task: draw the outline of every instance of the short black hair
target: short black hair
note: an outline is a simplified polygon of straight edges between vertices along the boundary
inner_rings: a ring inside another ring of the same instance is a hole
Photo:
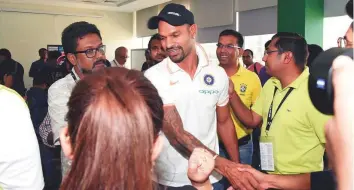
[[[151,37],[148,44],[148,50],[151,50],[151,44],[153,40],[159,40],[160,42],[161,38],[160,35],[157,33],[152,36]]]
[[[301,71],[302,70],[304,69],[306,64],[308,52],[308,46],[306,40],[300,35],[296,33],[288,32],[279,32],[273,36],[271,40],[278,39],[275,44],[275,48],[276,46],[279,51],[278,54],[280,54],[288,51],[292,52],[295,60],[295,63]]]
[[[49,73],[47,73],[43,71],[41,71],[38,76],[34,77],[33,81],[33,85],[40,85],[47,84],[49,80]]]
[[[0,48],[0,55],[4,56],[6,59],[11,59],[12,55],[11,57],[11,52],[7,49],[6,48],[2,48],[1,50]]]
[[[82,21],[80,22],[76,22],[71,24],[67,27],[66,27],[62,33],[62,39],[61,37],[62,44],[65,54],[71,53],[75,52],[78,44],[77,43],[79,39],[89,34],[97,34],[101,40],[102,38],[100,32],[96,26],[87,22]]]
[[[253,51],[249,49],[247,49],[243,51],[248,51],[253,58]]]
[[[46,48],[40,48],[38,51],[39,55],[40,54],[44,51],[48,51],[47,50]]]
[[[271,42],[271,40],[269,40],[265,43],[264,47],[265,45],[265,48],[266,50]]]
[[[225,29],[227,30],[223,30],[219,35],[219,37],[223,36],[227,36],[229,35],[233,36],[237,39],[238,43],[238,44],[239,47],[243,47],[244,43],[244,39],[242,34],[234,30],[230,29]]]
[[[309,54],[307,62],[308,67],[311,67],[312,62],[313,62],[318,55],[324,51],[323,48],[316,44],[309,44],[308,46],[308,50]]]
[[[353,0],[349,0],[346,5],[345,10],[348,16],[352,19],[353,19]]]

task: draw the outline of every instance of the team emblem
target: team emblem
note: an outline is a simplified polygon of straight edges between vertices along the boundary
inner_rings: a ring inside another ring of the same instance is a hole
[[[204,83],[210,86],[214,84],[215,81],[213,76],[209,74],[208,74],[204,76]]]
[[[240,85],[240,91],[241,93],[245,93],[247,89],[247,85],[243,83]]]

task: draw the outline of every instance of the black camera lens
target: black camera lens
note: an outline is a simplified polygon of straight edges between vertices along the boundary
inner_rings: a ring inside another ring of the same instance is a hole
[[[310,74],[308,82],[308,85],[310,98],[313,104],[321,113],[329,115],[333,115],[334,112],[333,107],[334,97],[332,81],[332,66],[334,59],[341,55],[349,56],[353,60],[353,48],[332,48],[326,51],[325,51],[318,56],[314,61],[310,70]]]

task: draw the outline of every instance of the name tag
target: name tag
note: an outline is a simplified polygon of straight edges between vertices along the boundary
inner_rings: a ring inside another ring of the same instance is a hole
[[[274,171],[274,147],[272,142],[260,142],[260,149],[261,165],[261,169],[265,171]]]

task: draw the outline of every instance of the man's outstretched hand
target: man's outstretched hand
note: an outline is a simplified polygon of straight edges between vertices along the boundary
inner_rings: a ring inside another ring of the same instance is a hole
[[[257,189],[258,186],[259,188],[259,182],[248,172],[243,172],[238,169],[239,168],[244,166],[244,165],[232,162],[224,158],[218,156],[216,159],[216,171],[217,171],[225,177],[226,177],[231,184],[234,189],[239,190],[252,190]]]

